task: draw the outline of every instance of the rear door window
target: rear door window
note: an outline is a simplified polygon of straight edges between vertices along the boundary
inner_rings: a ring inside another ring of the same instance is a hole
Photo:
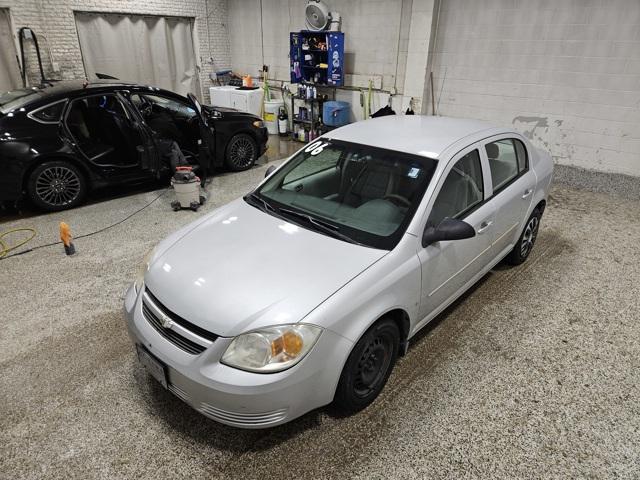
[[[41,123],[58,123],[61,119],[67,100],[63,100],[58,102],[42,107],[30,112],[29,117]]]
[[[486,144],[485,146],[491,173],[494,194],[495,194],[528,169],[528,161],[524,144],[520,141],[516,139],[502,139]]]

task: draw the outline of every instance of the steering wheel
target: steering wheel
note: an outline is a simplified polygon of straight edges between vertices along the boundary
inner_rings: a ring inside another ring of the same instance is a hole
[[[396,194],[388,194],[383,197],[383,200],[389,200],[393,203],[397,205],[397,204],[401,204],[407,207],[411,207],[411,202],[406,198],[400,195]]]

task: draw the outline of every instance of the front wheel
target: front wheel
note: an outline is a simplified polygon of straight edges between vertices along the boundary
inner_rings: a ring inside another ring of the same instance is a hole
[[[84,176],[76,166],[69,162],[60,160],[46,162],[36,167],[29,177],[27,184],[27,191],[30,199],[37,207],[49,211],[59,211],[75,207],[82,203],[87,192],[88,186]]]
[[[532,213],[526,223],[523,231],[512,251],[508,255],[506,258],[506,262],[511,265],[518,265],[523,263],[528,257],[533,248],[534,245],[537,238],[541,216],[540,210],[536,208]]]
[[[372,326],[355,345],[343,369],[334,399],[334,405],[341,413],[350,414],[363,409],[373,402],[385,385],[396,361],[400,339],[400,334],[396,323],[389,319],[382,319]]]
[[[241,171],[249,169],[254,165],[258,155],[258,148],[255,140],[249,135],[249,134],[242,133],[234,135],[227,145],[225,161],[227,167],[233,171]]]

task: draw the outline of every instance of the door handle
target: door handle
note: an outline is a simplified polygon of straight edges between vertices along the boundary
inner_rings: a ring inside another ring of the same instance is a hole
[[[483,233],[492,225],[493,221],[486,222],[486,221],[481,223],[480,227],[477,231],[478,234],[482,234]]]
[[[522,196],[523,199],[525,199],[534,191],[531,189],[526,189]]]
[[[295,186],[294,189],[295,192],[299,192],[303,189],[303,185],[301,184],[299,184]]]

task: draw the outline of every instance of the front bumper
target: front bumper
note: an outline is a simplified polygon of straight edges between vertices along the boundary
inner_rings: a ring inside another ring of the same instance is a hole
[[[193,355],[182,350],[161,336],[147,321],[142,314],[141,295],[137,295],[132,285],[125,294],[125,312],[129,333],[134,342],[142,345],[156,358],[167,366],[167,388],[186,403],[209,418],[228,425],[244,428],[265,428],[285,423],[309,411],[331,402],[345,360],[352,347],[352,342],[328,330],[324,331],[311,351],[300,363],[285,371],[271,374],[259,374],[240,370],[226,366],[219,361],[232,338],[220,337],[201,354]]]
[[[260,152],[258,156],[259,157],[265,154],[268,149],[268,137],[269,139],[268,129],[265,127],[261,127],[258,131],[257,136],[259,151]]]

